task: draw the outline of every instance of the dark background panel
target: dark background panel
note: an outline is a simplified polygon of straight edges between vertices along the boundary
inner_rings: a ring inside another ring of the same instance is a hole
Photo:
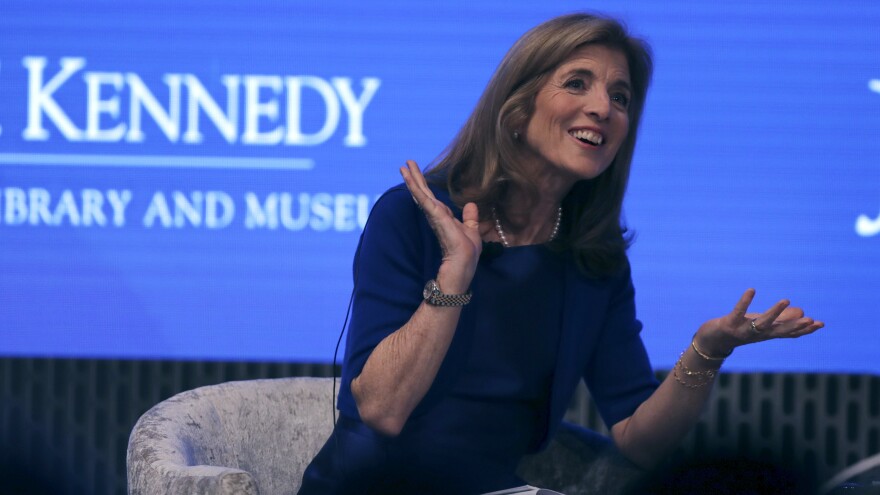
[[[18,359],[0,358],[0,471],[6,484],[20,489],[2,493],[43,494],[123,494],[126,488],[125,453],[129,434],[139,416],[155,404],[179,392],[201,386],[234,380],[296,376],[332,376],[332,366],[324,364],[279,363],[44,359]],[[701,421],[670,460],[668,468],[687,467],[697,462],[739,460],[783,468],[817,486],[850,464],[880,452],[880,377],[866,375],[728,373],[720,375],[713,397]],[[607,433],[584,388],[580,390],[570,406],[567,420]]]

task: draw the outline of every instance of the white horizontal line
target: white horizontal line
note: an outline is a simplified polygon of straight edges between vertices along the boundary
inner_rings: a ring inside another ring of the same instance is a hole
[[[209,156],[162,155],[109,155],[87,154],[46,154],[24,153],[0,153],[0,164],[29,165],[39,165],[117,167],[185,168],[245,169],[308,170],[314,168],[314,160],[306,158],[227,157]]]

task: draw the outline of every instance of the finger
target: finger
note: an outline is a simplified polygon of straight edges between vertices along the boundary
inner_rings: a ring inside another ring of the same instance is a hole
[[[790,338],[796,338],[810,334],[824,327],[824,323],[820,321],[816,321],[811,318],[804,318],[799,320],[797,325],[784,336]]]
[[[789,306],[784,309],[780,315],[776,318],[776,322],[792,321],[804,317],[804,311],[800,308]],[[764,315],[760,313],[749,312],[744,315],[746,320],[757,320]]]
[[[407,167],[400,167],[399,171],[408,189],[411,194],[413,201],[418,205],[420,205],[418,196],[423,196],[422,192],[416,182],[413,176],[410,172]]]
[[[733,309],[732,313],[735,317],[740,318],[744,318],[746,314],[747,310],[753,299],[755,294],[755,290],[749,287],[744,293]]]
[[[789,336],[797,333],[814,324],[814,320],[808,317],[804,317],[795,320],[791,320],[783,322],[777,322],[773,331],[780,336]]]
[[[790,305],[790,300],[784,299],[778,302],[755,320],[754,319],[755,325],[759,331],[764,331],[771,328],[776,320],[783,311]]]
[[[416,162],[412,160],[406,160],[407,169],[411,176],[416,187],[423,193],[426,198],[435,199],[433,193],[430,189],[425,178]]]
[[[404,180],[415,202],[419,203],[420,199],[423,201],[426,195],[424,190],[421,186],[415,173],[413,172],[411,167],[405,166],[399,168],[399,171]]]
[[[777,321],[781,321],[796,320],[804,317],[804,313],[803,309],[796,307],[789,306],[777,317]]]
[[[464,225],[470,229],[478,229],[479,225],[479,215],[478,208],[476,204],[471,202],[466,204],[462,212],[462,220]]]
[[[423,188],[420,182],[421,175],[417,165],[410,161],[407,161],[407,165],[399,168],[399,170],[413,198],[417,203],[426,196],[425,188]]]
[[[811,333],[812,333],[822,328],[825,326],[824,322],[820,321],[816,321],[806,329],[803,334],[805,335]]]
[[[432,192],[427,186],[416,165],[412,162],[414,167],[401,167],[399,170],[414,201],[418,207],[423,211],[430,221],[439,218],[445,211],[449,211],[447,206],[435,198]],[[413,170],[417,171],[414,174]]]

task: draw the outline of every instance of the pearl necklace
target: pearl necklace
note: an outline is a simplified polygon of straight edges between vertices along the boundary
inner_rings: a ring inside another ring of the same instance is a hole
[[[492,216],[494,220],[495,229],[500,239],[502,244],[505,248],[509,248],[510,246],[502,227],[500,219],[497,214],[496,210],[493,206],[492,211]],[[558,207],[554,226],[550,236],[546,242],[551,242],[557,237],[561,223],[562,215],[562,206]]]

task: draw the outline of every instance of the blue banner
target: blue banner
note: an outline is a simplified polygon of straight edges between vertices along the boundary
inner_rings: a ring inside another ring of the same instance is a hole
[[[353,251],[372,204],[385,189],[401,181],[396,169],[408,158],[427,166],[458,131],[507,48],[527,29],[548,18],[585,7],[579,2],[412,2],[401,8],[397,2],[60,2],[6,2],[0,9],[0,276],[0,355],[128,358],[331,361],[349,298]],[[621,18],[654,48],[656,69],[636,153],[625,212],[627,224],[638,233],[631,255],[644,338],[655,367],[670,368],[702,321],[729,312],[746,287],[758,289],[753,309],[762,310],[784,297],[826,322],[827,328],[807,338],[743,347],[728,361],[728,369],[880,372],[874,310],[880,302],[880,45],[880,6],[871,2],[789,2],[636,3],[590,2],[589,7]]]

